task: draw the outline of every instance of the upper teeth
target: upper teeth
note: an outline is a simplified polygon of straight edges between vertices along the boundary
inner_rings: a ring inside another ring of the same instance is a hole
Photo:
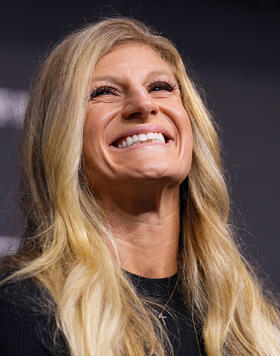
[[[146,134],[141,134],[137,135],[129,136],[123,139],[121,143],[118,146],[118,148],[123,148],[128,147],[135,144],[140,144],[138,143],[143,142],[148,140],[152,140],[155,142],[160,142],[165,143],[165,140],[163,134],[159,133],[154,133],[150,132]]]

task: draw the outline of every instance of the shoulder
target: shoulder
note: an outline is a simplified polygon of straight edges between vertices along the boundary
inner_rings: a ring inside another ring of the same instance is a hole
[[[54,337],[56,328],[54,314],[46,311],[46,308],[43,307],[45,298],[43,290],[39,286],[32,278],[6,283],[0,287],[0,354],[20,356],[27,356],[64,355],[68,353],[54,352]],[[62,350],[65,351],[65,346]]]
[[[0,285],[0,310],[1,316],[6,317],[12,316],[19,321],[23,320],[25,322],[34,322],[43,317],[47,317],[47,312],[43,311],[47,308],[43,308],[45,297],[43,290],[35,280],[31,278],[24,278],[26,279],[15,280],[11,280],[5,283]],[[0,277],[1,281],[9,275],[7,274]]]
[[[29,278],[18,280],[11,280],[2,284],[2,281],[9,275],[5,275],[0,277],[1,284],[0,287],[0,307],[2,303],[7,303],[17,305],[24,310],[25,308],[29,308],[27,304],[22,304],[22,302],[29,299],[36,300],[41,297],[41,292],[39,287],[33,279]]]

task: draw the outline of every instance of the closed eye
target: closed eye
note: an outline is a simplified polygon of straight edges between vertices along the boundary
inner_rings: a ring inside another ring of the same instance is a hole
[[[150,92],[153,91],[168,91],[170,92],[174,90],[176,86],[170,83],[164,82],[152,82],[148,87]]]
[[[102,95],[106,95],[115,94],[117,91],[117,89],[113,87],[109,86],[103,86],[95,89],[94,90],[91,94],[90,97],[91,100],[97,97]]]

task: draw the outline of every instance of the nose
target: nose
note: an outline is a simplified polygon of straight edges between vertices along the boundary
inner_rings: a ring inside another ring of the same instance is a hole
[[[125,99],[122,112],[122,117],[125,119],[129,119],[138,118],[142,120],[147,118],[152,115],[153,116],[157,114],[159,110],[158,105],[156,102],[147,91],[146,88],[142,88],[137,87],[129,90]]]

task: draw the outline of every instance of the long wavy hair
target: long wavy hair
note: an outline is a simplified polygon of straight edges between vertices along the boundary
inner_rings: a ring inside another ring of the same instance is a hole
[[[114,238],[105,222],[102,210],[94,194],[89,188],[82,169],[83,129],[86,109],[90,94],[90,83],[95,66],[99,59],[118,45],[139,42],[149,45],[172,67],[180,88],[182,101],[191,121],[194,141],[193,160],[188,177],[180,186],[181,220],[180,252],[178,259],[178,269],[181,276],[183,296],[192,314],[194,323],[201,326],[207,356],[235,355],[280,356],[280,332],[279,313],[275,302],[265,294],[251,267],[241,255],[228,222],[229,200],[223,176],[218,138],[212,120],[192,82],[187,75],[183,61],[172,43],[140,22],[126,18],[110,18],[87,26],[69,36],[56,46],[45,61],[32,87],[24,123],[22,149],[23,154],[22,171],[23,206],[25,220],[25,229],[20,248],[16,255],[8,257],[7,262],[20,268],[9,278],[15,280],[32,277],[46,290],[56,305],[55,312],[57,328],[64,334],[72,356],[114,356],[118,355],[141,356],[148,355],[163,356],[169,339],[149,308],[149,301],[138,296],[130,280],[120,267],[110,248],[114,243]]]

